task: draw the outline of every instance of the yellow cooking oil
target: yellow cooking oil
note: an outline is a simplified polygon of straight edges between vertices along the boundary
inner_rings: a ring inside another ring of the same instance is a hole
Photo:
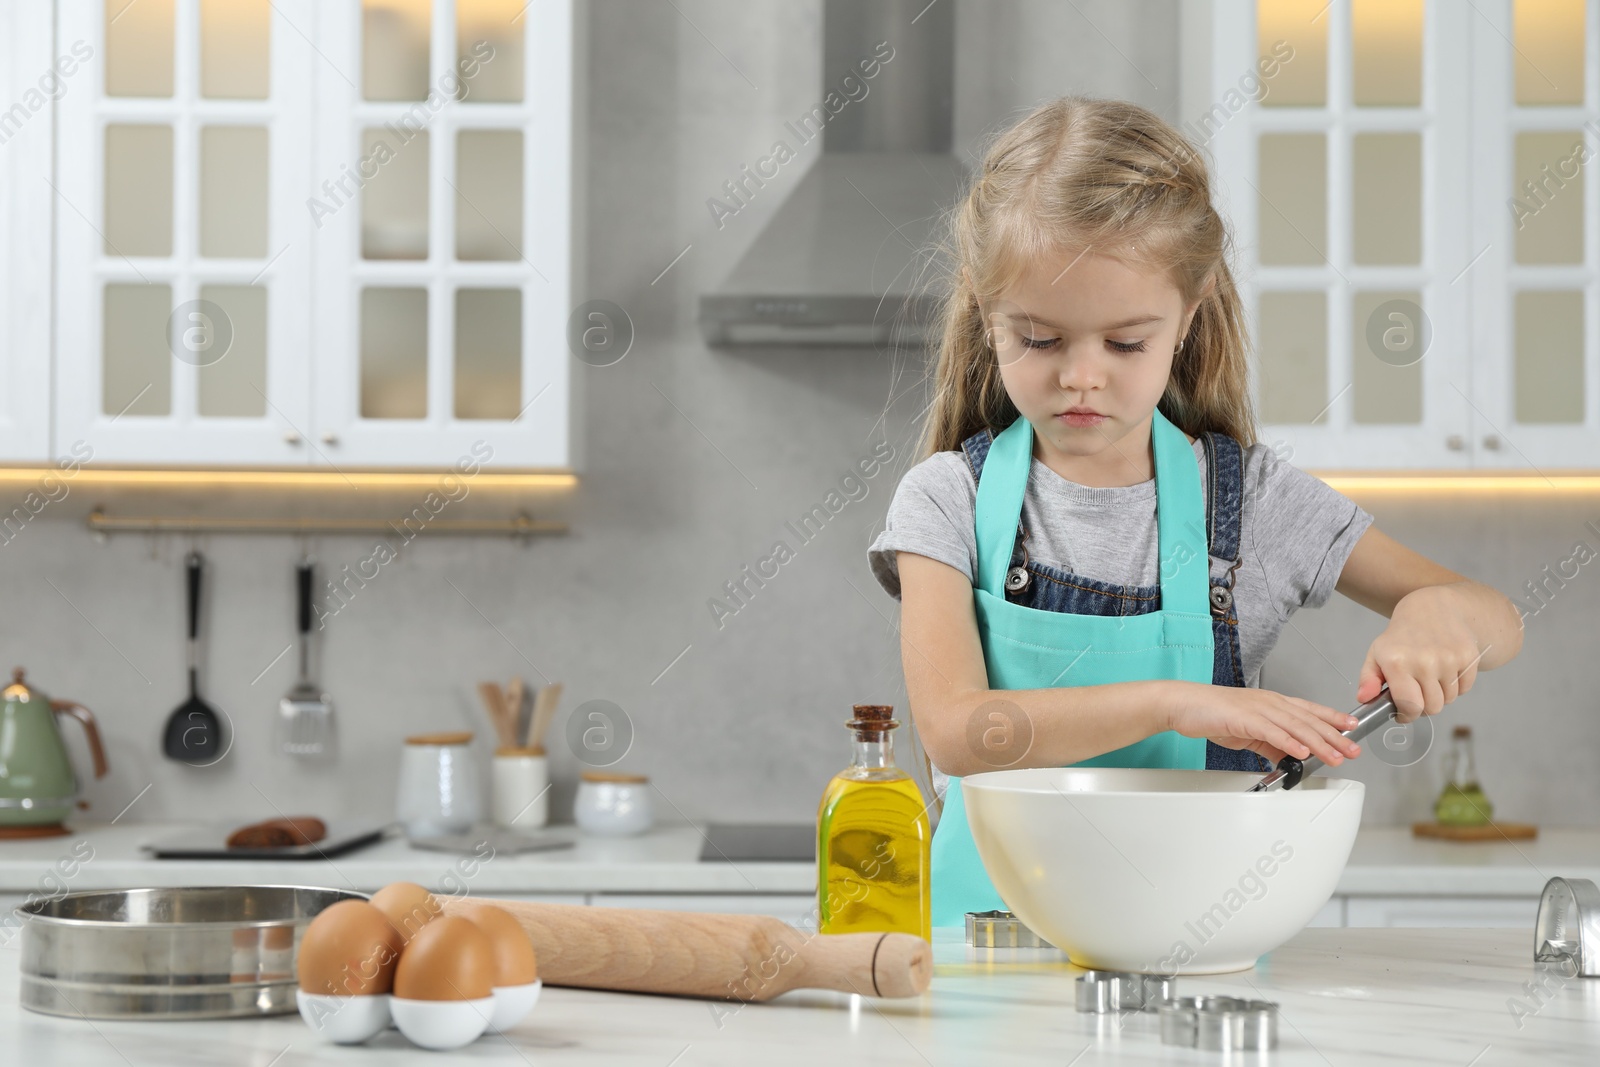
[[[894,764],[891,732],[898,724],[891,718],[892,708],[884,705],[855,705],[855,718],[847,724],[855,734],[853,763],[829,782],[819,806],[817,855],[819,933],[898,932],[931,938],[930,875],[930,824],[922,794],[912,778]]]

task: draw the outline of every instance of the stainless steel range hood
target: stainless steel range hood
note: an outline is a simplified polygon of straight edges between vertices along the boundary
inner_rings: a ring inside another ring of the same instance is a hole
[[[786,166],[804,165],[803,136],[821,126],[822,150],[778,209],[721,286],[701,296],[699,320],[704,337],[711,345],[915,345],[927,337],[934,312],[933,301],[912,291],[927,284],[923,263],[935,237],[934,228],[962,191],[967,170],[952,154],[954,7],[952,0],[825,0],[823,89],[849,101],[815,125],[798,116],[783,127],[782,136],[798,157]],[[847,74],[868,91],[852,100],[841,86]],[[872,78],[863,78],[860,63],[888,55]],[[759,195],[760,187],[746,178],[749,195]],[[782,168],[773,182],[785,184]]]

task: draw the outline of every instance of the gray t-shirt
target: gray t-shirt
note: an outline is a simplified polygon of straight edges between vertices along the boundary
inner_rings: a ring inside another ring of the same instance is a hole
[[[1325,483],[1277,457],[1266,444],[1257,443],[1244,451],[1241,529],[1242,562],[1233,582],[1243,671],[1248,686],[1259,687],[1261,667],[1289,616],[1300,607],[1319,607],[1330,598],[1348,555],[1373,520],[1371,515]],[[1023,504],[1030,559],[1086,577],[1117,584],[1153,586],[1159,584],[1155,479],[1124,487],[1087,487],[1067,480],[1034,457]],[[946,563],[973,580],[976,572],[975,508],[977,485],[962,451],[936,452],[904,474],[890,503],[885,528],[868,550],[872,573],[887,592],[899,599],[900,587],[895,552],[908,551]],[[1203,445],[1193,442],[1203,488],[1209,484]],[[1211,559],[1212,576],[1224,577],[1230,564]]]

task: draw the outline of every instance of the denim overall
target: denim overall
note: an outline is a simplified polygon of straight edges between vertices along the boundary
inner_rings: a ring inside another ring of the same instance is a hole
[[[1209,468],[1209,493],[1202,495],[1197,464],[1188,438],[1157,410],[1152,419],[1157,505],[1159,574],[1155,586],[1124,586],[1076,575],[1029,559],[1020,509],[1032,463],[1033,427],[1022,417],[997,436],[984,429],[963,442],[963,451],[978,484],[976,515],[978,574],[974,587],[975,609],[991,689],[1031,689],[1161,678],[1244,686],[1231,584],[1240,562],[1241,447],[1232,437],[1210,431],[1200,436]],[[1005,908],[983,868],[968,826],[959,778],[950,777],[932,847],[932,921],[935,926],[962,925],[964,913]],[[1270,771],[1270,765],[1259,755],[1166,731],[1081,762],[1077,766],[1197,768]],[[1221,579],[1208,576],[1212,557],[1226,570]]]

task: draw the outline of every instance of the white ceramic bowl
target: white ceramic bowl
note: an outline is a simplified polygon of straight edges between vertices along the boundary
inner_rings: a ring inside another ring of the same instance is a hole
[[[488,1028],[495,1004],[493,996],[479,999],[451,1001],[436,1001],[390,997],[390,1008],[398,1030],[414,1044],[432,1050],[449,1050],[467,1045],[483,1034]]]
[[[1044,768],[979,773],[961,780],[970,827],[987,872],[1006,905],[1020,920],[1083,967],[1157,974],[1205,974],[1244,970],[1302,929],[1332,895],[1354,842],[1365,790],[1358,781],[1310,776],[1292,791],[1245,792],[1261,775],[1248,772],[1119,768]]]
[[[537,1002],[542,985],[542,980],[536,980],[532,983],[519,985],[494,987],[492,991],[494,1006],[490,1021],[489,1028],[495,1031],[503,1031],[515,1025],[528,1015]]]
[[[390,1022],[390,996],[386,994],[351,996],[312,994],[297,989],[297,1004],[300,1015],[313,1030],[326,1041],[339,1044],[354,1044],[366,1041],[387,1027]]]

